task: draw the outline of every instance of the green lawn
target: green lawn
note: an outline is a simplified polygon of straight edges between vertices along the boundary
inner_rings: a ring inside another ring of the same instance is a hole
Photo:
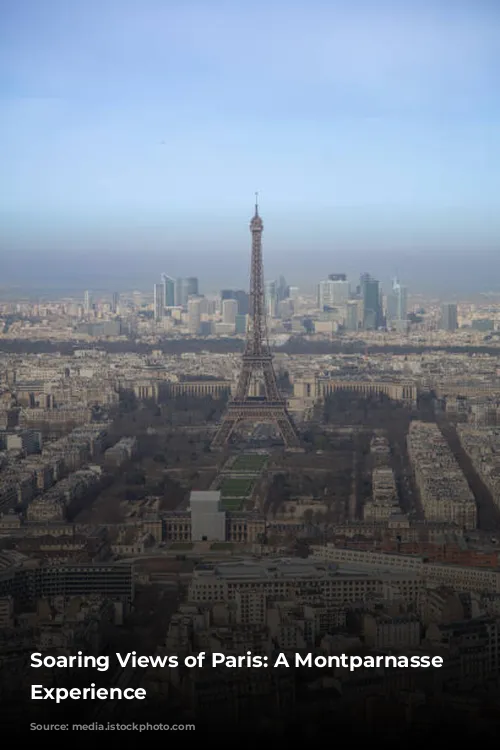
[[[193,543],[185,542],[175,542],[177,543],[173,543],[170,547],[171,550],[189,550],[193,549]]]
[[[232,470],[246,472],[244,471],[255,472],[260,471],[266,463],[267,459],[267,455],[253,454],[245,454],[237,457],[232,467]]]
[[[239,498],[248,497],[251,493],[254,482],[250,479],[229,477],[224,479],[220,488],[222,498],[232,497],[233,498]]]
[[[233,549],[233,545],[232,543],[222,542],[216,542],[211,545],[210,549],[213,551],[226,550],[228,551]]]
[[[226,511],[235,512],[241,512],[244,508],[244,498],[227,498],[221,500],[221,506],[222,510]]]

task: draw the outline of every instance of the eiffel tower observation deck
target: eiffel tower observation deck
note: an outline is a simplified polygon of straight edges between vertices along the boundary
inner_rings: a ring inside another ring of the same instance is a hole
[[[275,425],[287,448],[299,448],[299,438],[287,409],[286,400],[282,398],[278,388],[267,332],[264,292],[264,282],[262,252],[262,241],[263,223],[258,210],[258,197],[256,193],[255,213],[250,222],[252,241],[249,322],[244,353],[242,359],[242,367],[234,396],[228,405],[212,444],[212,448],[220,448],[228,443],[234,431],[240,423],[251,423],[255,424],[270,423]],[[257,390],[258,395],[252,395]]]

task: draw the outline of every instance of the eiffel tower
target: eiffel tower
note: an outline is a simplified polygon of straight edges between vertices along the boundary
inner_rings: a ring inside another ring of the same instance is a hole
[[[220,448],[226,444],[239,423],[247,422],[257,424],[274,422],[287,448],[299,448],[299,440],[286,406],[286,401],[280,396],[268,341],[265,308],[262,251],[262,241],[263,223],[258,210],[258,194],[256,194],[255,212],[250,224],[252,244],[250,291],[250,311],[245,348],[242,361],[242,367],[234,397],[229,403],[221,423],[212,443],[212,448]],[[255,391],[253,385],[263,383],[264,395],[249,395]]]

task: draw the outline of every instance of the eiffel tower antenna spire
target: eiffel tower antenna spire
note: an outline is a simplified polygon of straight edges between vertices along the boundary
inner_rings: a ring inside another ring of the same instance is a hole
[[[299,440],[286,406],[286,402],[279,392],[267,335],[262,254],[262,241],[263,223],[258,211],[258,193],[256,193],[255,213],[250,222],[250,230],[252,237],[249,322],[241,370],[234,397],[229,403],[212,444],[214,448],[221,447],[228,442],[235,428],[239,423],[246,422],[257,424],[266,422],[275,424],[287,448],[299,448]],[[250,395],[251,386],[255,379],[263,381],[264,395]]]

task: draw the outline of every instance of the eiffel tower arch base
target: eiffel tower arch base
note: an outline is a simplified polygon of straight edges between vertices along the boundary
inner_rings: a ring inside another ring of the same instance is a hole
[[[221,424],[212,443],[212,449],[221,449],[228,443],[235,430],[243,423],[260,424],[266,423],[275,425],[287,450],[302,451],[297,434],[289,415],[284,401],[276,402],[261,401],[253,404],[251,398],[239,403],[234,401],[229,404]]]

